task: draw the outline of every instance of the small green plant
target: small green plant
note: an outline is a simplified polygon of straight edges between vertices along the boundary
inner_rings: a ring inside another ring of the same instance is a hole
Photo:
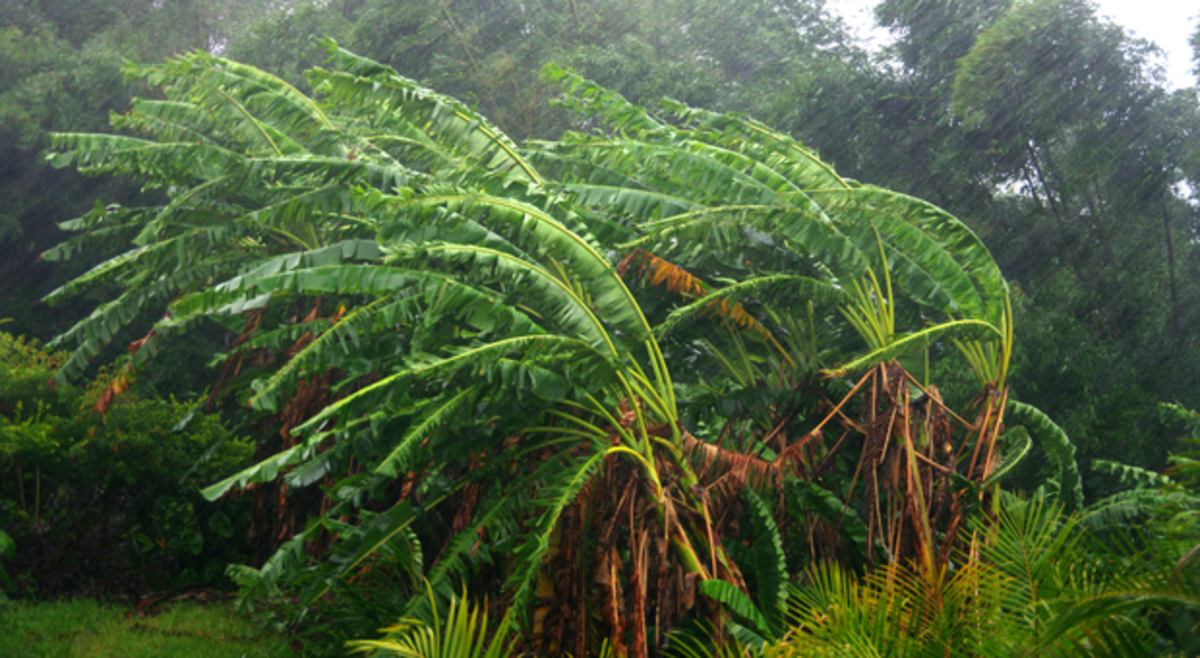
[[[488,642],[488,616],[485,604],[481,606],[472,605],[462,597],[451,597],[445,619],[441,618],[432,588],[427,588],[432,618],[430,622],[416,619],[403,619],[397,624],[384,630],[386,638],[378,640],[358,640],[347,643],[354,651],[376,656],[400,656],[406,658],[505,658],[514,654],[506,639],[508,628],[507,617],[500,625],[492,640]]]
[[[1159,611],[1188,611],[1200,607],[1200,594],[1192,572],[1182,578],[1175,559],[1177,548],[1168,542],[1135,548],[1130,542],[1102,543],[1090,535],[1079,514],[1066,514],[1062,506],[1041,496],[1026,500],[1008,496],[993,524],[973,523],[976,540],[966,550],[978,551],[980,560],[961,560],[955,568],[933,573],[898,563],[885,564],[860,577],[832,563],[815,563],[789,593],[787,633],[768,647],[767,655],[892,655],[896,656],[985,655],[1025,656],[1156,655],[1165,640],[1154,622]]]

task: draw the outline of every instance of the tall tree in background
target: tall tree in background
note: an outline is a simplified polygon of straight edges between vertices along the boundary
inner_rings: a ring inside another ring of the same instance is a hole
[[[1082,445],[1084,458],[1103,457],[1162,467],[1172,439],[1153,414],[1156,399],[1195,399],[1200,393],[1195,348],[1189,331],[1200,290],[1195,242],[1196,208],[1180,197],[1178,182],[1188,181],[1195,190],[1196,101],[1192,89],[1167,95],[1150,61],[1151,48],[1096,16],[1086,2],[1046,2],[889,0],[876,7],[877,18],[899,39],[890,52],[903,68],[843,68],[837,77],[845,82],[835,104],[796,104],[774,120],[822,151],[850,175],[875,180],[933,200],[963,217],[978,231],[1019,289],[1019,340],[1025,348],[1014,367],[1013,384],[1026,397],[1040,400]],[[838,85],[818,84],[825,94]],[[1026,484],[1041,480],[1027,473]]]
[[[823,0],[716,2],[617,0],[525,3],[512,0],[463,0],[452,2],[381,0],[345,0],[318,4],[300,1],[287,11],[272,14],[231,45],[228,55],[274,71],[299,84],[302,70],[321,61],[313,35],[335,35],[351,48],[397,69],[400,73],[454,96],[468,99],[518,138],[554,138],[570,125],[571,117],[546,102],[552,93],[537,77],[547,61],[569,66],[635,102],[653,104],[665,96],[696,106],[760,113],[797,95],[794,83],[798,71],[857,56],[846,27],[826,9]]]
[[[1149,62],[1150,45],[1129,38],[1120,27],[1098,20],[1090,3],[1074,0],[1045,0],[1017,4],[978,37],[969,54],[960,61],[953,88],[953,109],[965,133],[988,146],[993,186],[1018,191],[1018,213],[999,215],[984,228],[1003,265],[1027,292],[1032,343],[1015,381],[1069,428],[1086,457],[1125,458],[1152,454],[1161,468],[1168,445],[1153,417],[1154,400],[1196,396],[1199,367],[1193,333],[1182,329],[1195,323],[1200,282],[1186,264],[1195,258],[1194,232],[1196,211],[1174,192],[1186,173],[1180,168],[1190,144],[1188,125],[1195,120],[1194,92],[1167,95]]]
[[[960,130],[948,109],[956,62],[970,51],[977,35],[1007,10],[1012,0],[886,0],[875,7],[879,24],[896,34],[895,54],[903,68],[896,74],[885,76],[869,100],[874,106],[864,158],[864,176],[886,180],[901,189],[964,213],[976,214],[990,202],[993,188],[986,176],[988,169],[983,152],[988,146]]]

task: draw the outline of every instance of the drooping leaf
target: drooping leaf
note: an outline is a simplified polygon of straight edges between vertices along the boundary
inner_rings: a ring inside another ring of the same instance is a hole
[[[1082,509],[1084,499],[1081,480],[1075,457],[1076,448],[1062,429],[1041,411],[1031,405],[1013,400],[1009,400],[1008,410],[1019,422],[1023,423],[1040,442],[1048,455],[1058,463],[1062,501],[1068,510]]]

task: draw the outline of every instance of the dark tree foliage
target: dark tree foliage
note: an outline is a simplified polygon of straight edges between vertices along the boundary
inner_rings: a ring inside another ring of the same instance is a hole
[[[16,598],[49,598],[84,595],[128,599],[194,586],[225,586],[224,570],[228,562],[249,558],[243,537],[249,521],[249,501],[229,499],[213,505],[204,500],[199,489],[215,478],[248,463],[253,447],[231,436],[217,418],[180,402],[127,396],[103,415],[92,411],[105,385],[47,387],[47,382],[65,357],[0,331],[0,530],[16,543],[11,559],[4,567],[11,579],[0,578],[0,593]]]
[[[147,62],[198,48],[221,48],[269,3],[259,2],[183,0],[177,1],[130,0],[115,2],[85,0],[38,2],[3,0],[0,4],[0,317],[16,320],[10,331],[48,338],[64,327],[74,313],[49,309],[36,301],[79,269],[48,268],[37,259],[37,254],[65,238],[55,224],[87,211],[98,197],[127,203],[135,200],[139,190],[115,179],[88,179],[74,172],[51,169],[42,160],[49,130],[97,130],[107,126],[110,113],[127,111],[132,96],[149,92],[144,86],[127,84],[118,71],[123,58]]]
[[[830,14],[822,0],[720,2],[617,0],[593,0],[528,3],[511,0],[481,0],[450,2],[382,0],[337,0],[327,3],[300,2],[264,20],[231,45],[227,54],[301,84],[301,71],[321,61],[313,36],[332,35],[354,50],[393,67],[402,74],[474,104],[517,138],[555,138],[570,125],[571,117],[547,103],[553,94],[537,77],[548,61],[568,66],[635,101],[652,105],[665,96],[696,106],[764,114],[772,107],[803,95],[796,82],[798,73],[864,57],[854,46],[844,25]]]

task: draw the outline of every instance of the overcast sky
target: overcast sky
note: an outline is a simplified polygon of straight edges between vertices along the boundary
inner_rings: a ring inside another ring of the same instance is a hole
[[[1100,16],[1108,18],[1140,37],[1157,43],[1166,53],[1166,70],[1169,88],[1195,87],[1197,82],[1191,71],[1192,67],[1189,37],[1195,29],[1200,11],[1200,4],[1193,0],[1094,0]],[[827,6],[841,14],[852,25],[856,27],[864,38],[871,36],[873,40],[888,39],[886,30],[869,36],[869,29],[874,26],[873,8],[879,0],[827,0]]]

